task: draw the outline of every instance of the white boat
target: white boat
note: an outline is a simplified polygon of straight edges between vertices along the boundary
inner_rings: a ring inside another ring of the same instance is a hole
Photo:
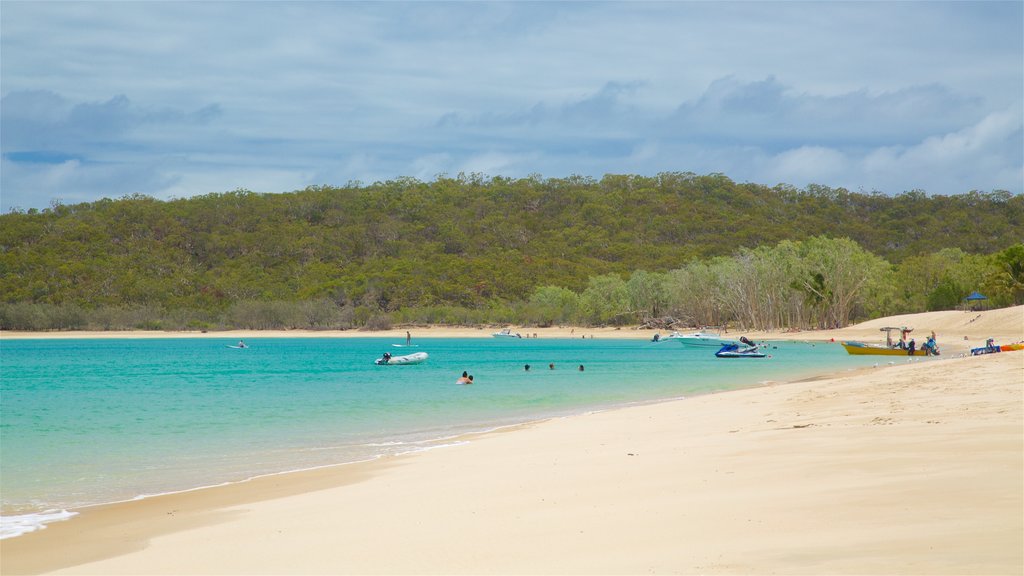
[[[406,355],[393,356],[386,352],[382,357],[375,360],[375,364],[380,365],[401,365],[418,364],[423,362],[428,359],[428,354],[424,352],[418,352]]]
[[[493,337],[498,338],[521,338],[521,335],[517,333],[512,333],[510,328],[505,328],[498,332],[492,334]]]
[[[723,338],[717,333],[704,331],[699,331],[687,333],[674,332],[660,340],[673,340],[688,346],[719,347],[737,344],[736,341],[727,338]]]

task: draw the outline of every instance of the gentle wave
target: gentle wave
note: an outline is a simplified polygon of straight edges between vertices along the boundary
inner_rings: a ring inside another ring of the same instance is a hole
[[[18,515],[0,516],[0,539],[4,539],[18,536],[38,530],[45,529],[47,523],[66,520],[78,514],[64,510],[49,510],[43,512]]]

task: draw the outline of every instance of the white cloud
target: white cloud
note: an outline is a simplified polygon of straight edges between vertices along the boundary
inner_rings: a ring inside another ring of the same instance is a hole
[[[844,175],[848,168],[848,159],[839,151],[828,148],[813,146],[806,146],[795,149],[788,150],[773,157],[765,172],[769,177],[769,182],[813,182],[826,183],[835,181],[838,176]]]
[[[478,172],[507,176],[625,173],[652,174],[661,171],[722,172],[739,181],[825,185],[890,192],[919,188],[940,194],[998,187],[1023,193],[1021,116],[1004,112],[1024,108],[1024,5],[1018,2],[920,3],[665,2],[607,3],[410,3],[398,2],[120,3],[115,11],[103,2],[6,2],[0,26],[4,172],[0,175],[1,205],[45,206],[51,197],[86,199],[135,193],[186,196],[243,187],[263,191],[413,176],[426,181],[441,173]]]

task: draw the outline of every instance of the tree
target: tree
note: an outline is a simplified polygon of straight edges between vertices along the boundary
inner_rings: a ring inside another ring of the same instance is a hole
[[[603,325],[621,321],[628,315],[630,310],[629,297],[625,281],[619,276],[615,274],[606,274],[592,277],[588,280],[588,285],[580,297],[580,306],[583,317],[592,323]]]
[[[996,291],[995,296],[1009,303],[1015,304],[1024,304],[1024,242],[1009,247],[993,256],[994,269],[990,274],[988,283]]]
[[[884,260],[870,253],[848,238],[835,239],[819,236],[800,243],[800,252],[805,265],[799,284],[806,293],[813,296],[818,310],[818,322],[820,327],[843,327],[849,324],[850,317],[871,284],[883,280],[888,266]]]
[[[579,298],[575,293],[568,289],[556,286],[544,286],[536,289],[529,300],[528,308],[529,320],[541,326],[550,326],[557,323],[569,323],[576,319],[579,308]]]

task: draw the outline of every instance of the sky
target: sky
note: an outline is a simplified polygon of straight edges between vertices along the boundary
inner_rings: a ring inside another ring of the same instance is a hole
[[[673,172],[722,173],[735,181],[803,188],[813,185],[892,195],[916,189],[935,195],[1000,190],[1024,193],[1024,1],[717,2],[69,2],[0,0],[0,212],[140,194],[165,199],[231,191],[288,192],[316,185],[369,184],[408,177],[430,182],[441,176],[563,177]]]

